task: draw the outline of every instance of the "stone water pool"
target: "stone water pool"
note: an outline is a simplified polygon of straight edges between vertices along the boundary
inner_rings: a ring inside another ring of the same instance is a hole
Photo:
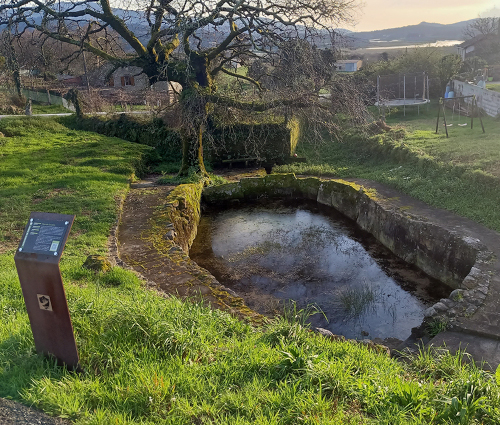
[[[244,298],[247,305],[257,312],[270,316],[280,313],[289,300],[295,301],[299,309],[311,305],[319,307],[324,314],[316,314],[310,318],[311,324],[350,338],[391,338],[405,339],[410,336],[412,328],[422,324],[425,309],[450,293],[451,289],[396,257],[371,236],[335,210],[312,202],[267,201],[222,210],[210,209],[205,211],[198,228],[198,233],[189,256],[201,266],[207,269],[222,283]]]

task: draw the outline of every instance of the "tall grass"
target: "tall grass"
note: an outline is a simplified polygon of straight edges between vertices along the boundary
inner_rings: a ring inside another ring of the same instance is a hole
[[[371,286],[365,284],[360,287],[348,287],[339,294],[339,301],[345,312],[352,317],[358,317],[371,307],[377,300],[377,294]]]

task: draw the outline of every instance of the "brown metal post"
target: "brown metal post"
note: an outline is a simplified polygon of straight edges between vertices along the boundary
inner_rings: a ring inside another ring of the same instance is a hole
[[[477,102],[477,98],[473,98],[475,99],[475,103],[478,116],[478,118],[479,118],[483,133],[485,133],[485,130],[481,115],[481,111],[479,107]]]
[[[53,356],[61,363],[72,369],[78,368],[79,359],[64,288],[59,266],[61,255],[74,219],[73,215],[32,212],[22,238],[14,258],[29,318],[37,352]]]
[[[439,103],[438,109],[438,113],[436,125],[436,134],[438,133],[439,127],[440,110],[440,107],[443,101],[442,98],[440,98]]]
[[[447,124],[446,119],[444,103],[442,104],[443,112],[444,125],[445,127],[446,137],[448,138],[449,136],[447,128]]]
[[[471,131],[473,128],[474,121],[475,105],[475,97],[474,95],[472,100],[471,121]]]

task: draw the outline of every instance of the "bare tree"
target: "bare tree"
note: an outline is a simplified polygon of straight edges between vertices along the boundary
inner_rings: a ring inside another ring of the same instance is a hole
[[[180,100],[183,112],[183,161],[180,173],[185,174],[190,166],[195,166],[204,174],[202,135],[213,104],[250,111],[262,111],[282,107],[322,107],[318,100],[318,88],[299,87],[284,96],[266,90],[259,80],[233,71],[235,64],[246,64],[255,58],[272,57],[287,40],[324,40],[332,31],[333,26],[350,19],[356,0],[162,0],[138,0],[125,9],[114,9],[109,0],[72,0],[58,3],[52,0],[0,0],[0,23],[14,22],[19,27],[33,29],[51,38],[80,48],[113,64],[114,69],[128,65],[141,67],[152,85],[158,81],[171,81],[180,83],[183,88]],[[221,73],[243,80],[257,88],[256,95],[244,99],[225,95],[217,90],[216,77]],[[127,56],[120,56],[105,50],[97,40],[106,40],[105,32],[112,30],[118,34],[126,50]]]
[[[466,39],[470,39],[480,35],[497,34],[499,30],[500,19],[493,17],[486,17],[482,18],[478,18],[466,26],[464,30],[463,34]]]
[[[12,35],[12,21],[9,21],[7,25],[7,30],[3,32],[1,37],[2,43],[1,49],[6,58],[7,69],[11,75],[16,91],[17,96],[20,102],[23,98],[22,91],[22,86],[20,72],[20,68],[16,51],[14,45],[14,39]]]

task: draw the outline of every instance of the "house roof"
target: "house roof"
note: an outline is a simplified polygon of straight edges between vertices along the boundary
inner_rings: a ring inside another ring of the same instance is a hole
[[[492,39],[498,36],[495,34],[480,34],[470,39],[465,41],[461,44],[460,44],[456,47],[465,48],[476,45],[477,44],[484,40],[488,39]]]

